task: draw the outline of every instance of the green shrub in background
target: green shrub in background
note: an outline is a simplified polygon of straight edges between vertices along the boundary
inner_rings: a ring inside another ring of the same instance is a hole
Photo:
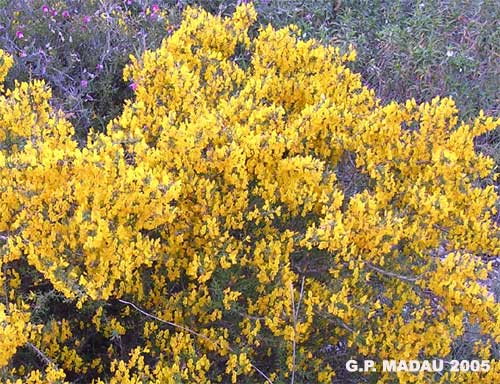
[[[488,114],[498,115],[500,102],[499,94],[500,84],[500,30],[497,23],[500,18],[500,8],[496,0],[474,1],[453,0],[391,1],[352,0],[339,2],[338,12],[329,23],[323,22],[318,14],[315,29],[333,42],[345,46],[352,43],[359,54],[353,70],[362,74],[366,83],[375,89],[382,100],[403,100],[413,97],[420,101],[430,101],[435,95],[452,96],[461,112],[461,118],[468,120],[482,109]],[[500,164],[500,142],[499,131],[495,130],[476,141],[478,148],[486,154],[495,158],[496,163]],[[324,2],[327,10],[330,2]]]
[[[301,28],[305,37],[312,37],[347,48],[351,43],[359,54],[353,69],[362,74],[365,82],[372,87],[383,100],[403,100],[413,97],[419,102],[429,101],[436,95],[454,97],[464,119],[476,115],[481,108],[488,114],[498,114],[500,67],[499,60],[500,34],[498,24],[500,9],[494,0],[478,1],[463,1],[425,0],[421,1],[323,0],[261,0],[254,2],[259,16],[258,24],[271,24],[278,27],[294,23]],[[15,67],[10,74],[10,79],[44,78],[52,87],[57,102],[80,130],[79,135],[82,139],[91,126],[101,130],[110,118],[115,117],[120,111],[123,100],[131,96],[131,89],[121,79],[121,73],[130,53],[138,54],[146,49],[157,49],[166,29],[176,29],[183,10],[189,5],[200,5],[212,13],[230,15],[240,1],[216,0],[210,1],[166,0],[150,1],[140,0],[48,1],[0,1],[0,46],[17,58]],[[492,145],[500,140],[490,135],[486,141]],[[496,147],[485,148],[491,156]]]
[[[132,95],[132,91],[122,79],[122,71],[129,58],[129,54],[137,54],[147,49],[156,47],[161,39],[165,35],[166,13],[153,4],[133,1],[5,1],[0,8],[0,25],[1,31],[0,46],[16,58],[15,65],[10,74],[11,79],[43,78],[53,88],[55,107],[61,108],[77,127],[77,134],[81,141],[85,138],[90,127],[102,130],[107,122],[119,113],[124,99]]]

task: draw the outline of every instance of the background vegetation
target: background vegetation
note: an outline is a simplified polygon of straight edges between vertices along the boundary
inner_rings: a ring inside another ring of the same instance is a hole
[[[302,38],[316,38],[325,43],[337,45],[345,53],[351,45],[357,50],[357,60],[348,64],[354,71],[362,74],[363,82],[374,90],[384,103],[415,98],[418,103],[431,100],[435,96],[453,96],[459,108],[461,118],[469,122],[482,108],[488,115],[498,115],[499,95],[499,10],[494,1],[455,2],[443,1],[256,1],[258,21],[251,31],[255,36],[259,23],[279,27],[294,23],[300,27]],[[88,132],[91,128],[102,132],[112,119],[122,114],[125,99],[132,99],[139,84],[133,80],[123,81],[123,69],[130,60],[129,52],[139,58],[145,50],[159,48],[162,39],[178,28],[183,10],[189,5],[199,5],[214,14],[231,15],[238,2],[231,1],[0,1],[0,46],[15,58],[14,66],[8,75],[7,88],[14,89],[14,80],[45,79],[52,89],[51,103],[55,109],[61,109],[73,124],[80,147],[85,147]],[[46,323],[56,334],[64,335],[67,327],[63,320],[74,310],[74,303],[48,284],[31,297],[33,323]],[[105,333],[88,334],[82,345],[82,355],[90,354],[109,343],[126,358],[124,351],[134,342],[122,337],[122,329],[110,320],[103,321],[107,324]],[[357,171],[350,158],[340,158],[337,176],[348,199],[368,187],[368,178]],[[500,163],[500,139],[498,129],[476,138],[476,147]],[[453,356],[459,358],[474,356],[477,330],[469,327],[467,332],[453,344]],[[43,276],[33,272],[19,260],[18,269],[25,273],[18,279],[13,271],[10,278],[25,287],[43,280]],[[499,264],[492,263],[488,282],[498,304],[499,282],[494,280],[498,274]],[[82,308],[88,322],[92,319],[98,324],[97,308],[103,303],[91,302]],[[120,303],[110,301],[102,318],[119,318]],[[33,349],[23,348],[16,357],[16,363],[33,354]],[[335,345],[337,355],[347,353],[346,345]],[[137,167],[132,155],[124,160],[128,167]],[[248,60],[243,50],[237,59],[241,64]],[[241,236],[237,230],[230,235],[240,243]],[[498,354],[498,344],[493,344],[491,354]],[[135,323],[131,321],[126,327],[132,330]],[[2,241],[5,246],[7,237],[2,232]],[[321,352],[326,356],[334,350],[325,350]],[[144,232],[153,239],[156,233]],[[223,286],[212,288],[220,293]],[[300,290],[298,280],[294,288]]]
[[[429,101],[436,96],[453,96],[463,118],[468,119],[482,109],[489,115],[498,115],[500,75],[500,8],[495,0],[471,1],[424,0],[420,1],[344,0],[257,0],[258,24],[271,24],[277,28],[293,23],[301,28],[304,39],[313,37],[346,50],[351,44],[357,51],[357,59],[351,67],[363,76],[363,80],[385,101],[415,98],[417,102]],[[184,9],[189,5],[198,5],[214,14],[231,15],[239,1],[217,0],[207,1],[169,0],[147,1],[143,0],[39,1],[4,1],[0,2],[0,46],[17,58],[9,79],[44,78],[52,87],[56,106],[62,108],[79,128],[82,139],[90,127],[101,129],[120,112],[123,100],[131,96],[129,85],[122,81],[122,71],[129,58],[129,53],[139,54],[145,50],[157,48],[163,37],[178,26]],[[488,137],[488,142],[493,145],[498,144],[496,138]],[[495,146],[487,150],[493,154]]]

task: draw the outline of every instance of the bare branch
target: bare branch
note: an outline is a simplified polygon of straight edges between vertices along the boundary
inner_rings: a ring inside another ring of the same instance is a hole
[[[57,365],[39,349],[33,344],[31,342],[27,342],[26,345],[35,352],[36,355],[47,365],[52,365],[56,367],[57,369]]]
[[[387,276],[393,277],[402,280],[410,282],[414,282],[418,280],[418,277],[410,277],[402,275],[397,274],[393,272],[387,271],[373,265],[365,262],[365,265],[371,269],[376,271]]]
[[[206,336],[195,331],[189,328],[166,320],[162,319],[143,310],[133,303],[122,299],[117,299],[121,303],[130,306],[145,316],[166,324],[178,329],[180,329],[192,334],[222,348],[218,341],[215,341]],[[251,363],[250,362],[250,366],[259,374],[270,384],[274,384],[273,383],[270,378],[261,371],[261,370]],[[227,349],[233,353],[237,353],[232,348],[228,346]]]
[[[294,283],[290,282],[290,293],[292,308],[293,333],[292,350],[292,371],[290,384],[294,384],[295,374],[296,349],[296,313],[295,308],[294,291],[293,284]]]
[[[293,283],[290,281],[290,289],[292,309],[293,331],[294,332],[293,336],[292,351],[292,372],[290,384],[294,384],[295,379],[296,363],[296,344],[297,324],[300,307],[301,302],[303,297],[305,277],[302,277],[301,287],[298,301],[296,309],[295,304]]]

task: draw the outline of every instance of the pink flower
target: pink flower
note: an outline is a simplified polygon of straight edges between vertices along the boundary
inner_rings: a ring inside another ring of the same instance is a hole
[[[24,35],[22,31],[18,30],[17,32],[16,30],[16,37],[19,39],[23,39],[24,37]]]
[[[96,65],[96,69],[99,71],[103,70],[103,65],[100,63]]]
[[[47,5],[43,5],[42,8],[43,13],[47,13],[51,10],[50,9]]]
[[[153,12],[154,13],[158,13],[160,11],[160,7],[156,4],[153,4],[151,8]]]
[[[65,18],[71,17],[70,16],[70,15],[69,11],[66,10],[62,12],[62,16]]]
[[[58,11],[54,9],[53,9],[51,13],[53,17],[57,16],[58,15]]]
[[[83,20],[84,24],[88,24],[89,23],[91,19],[90,16],[87,15],[83,17]]]
[[[81,80],[80,85],[82,88],[86,88],[88,85],[88,81],[86,80]]]
[[[129,86],[134,92],[137,90],[137,84],[136,82],[132,82]]]

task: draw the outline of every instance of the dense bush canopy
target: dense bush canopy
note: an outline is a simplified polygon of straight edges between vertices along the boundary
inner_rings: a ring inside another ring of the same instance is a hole
[[[134,84],[135,97],[125,103],[122,115],[110,122],[105,133],[91,133],[84,147],[77,144],[71,124],[49,106],[50,91],[42,82],[18,83],[0,95],[0,296],[0,376],[4,382],[38,382],[87,381],[120,383],[165,382],[311,382],[358,382],[357,376],[344,370],[349,358],[452,359],[456,345],[475,332],[469,356],[491,361],[500,340],[500,307],[486,285],[492,257],[500,255],[500,228],[493,218],[498,195],[488,181],[493,177],[493,160],[474,152],[473,138],[498,127],[498,121],[480,114],[473,124],[459,123],[453,99],[444,98],[420,105],[413,101],[383,105],[344,64],[356,54],[341,55],[337,49],[297,38],[297,28],[264,28],[252,39],[247,32],[256,16],[252,5],[242,5],[231,18],[218,18],[198,9],[187,9],[182,25],[155,50],[133,57],[123,76]],[[400,382],[497,383],[500,379],[498,362],[492,361],[489,372],[460,373],[375,373],[370,379],[389,382],[398,376]],[[0,81],[4,78],[13,59],[1,54]]]

